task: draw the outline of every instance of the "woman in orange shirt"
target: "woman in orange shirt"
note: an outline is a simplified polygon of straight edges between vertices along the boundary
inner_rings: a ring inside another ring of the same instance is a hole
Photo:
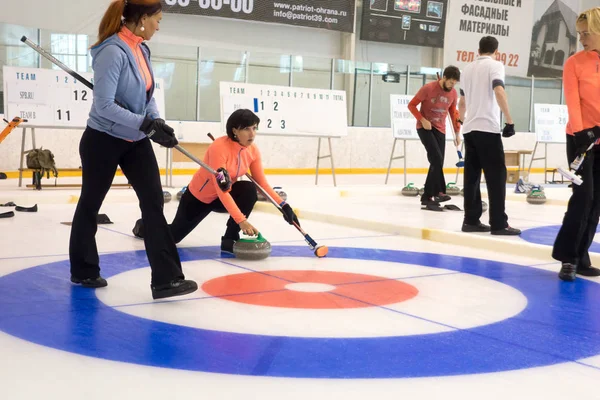
[[[285,202],[269,185],[264,174],[260,152],[254,142],[260,120],[253,112],[247,109],[240,109],[233,112],[228,119],[226,126],[227,135],[216,139],[208,148],[203,161],[216,170],[222,167],[227,170],[233,184],[229,191],[223,192],[219,187],[215,176],[200,168],[194,175],[187,189],[182,195],[175,218],[170,226],[176,244],[182,240],[211,212],[228,212],[230,216],[225,233],[221,239],[221,251],[233,253],[233,244],[240,238],[239,234],[240,230],[252,237],[260,232],[247,220],[257,200],[256,186],[251,181],[237,181],[238,178],[245,175],[249,169],[255,181],[282,207],[284,219],[290,224],[298,220],[290,205]],[[142,220],[138,220],[133,230],[134,235],[141,238],[144,234]]]
[[[583,12],[577,19],[577,30],[583,50],[569,57],[565,64],[563,74],[564,89],[569,118],[567,126],[567,156],[569,164],[590,145],[596,141],[596,145],[587,153],[586,158],[580,167],[578,173],[583,179],[582,185],[573,185],[573,190],[563,222],[554,244],[552,257],[563,263],[558,278],[568,281],[574,281],[577,273],[584,276],[600,276],[600,269],[592,267],[588,251],[595,235],[600,216],[600,146],[597,141],[600,136],[600,6]]]

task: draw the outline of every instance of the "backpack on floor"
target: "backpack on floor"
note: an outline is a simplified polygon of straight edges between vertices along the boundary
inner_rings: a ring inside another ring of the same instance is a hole
[[[41,171],[41,175],[46,174],[48,179],[50,176],[50,172],[52,172],[54,177],[58,177],[58,172],[56,167],[53,153],[47,149],[40,148],[38,149],[33,149],[26,152],[26,162],[27,168]]]

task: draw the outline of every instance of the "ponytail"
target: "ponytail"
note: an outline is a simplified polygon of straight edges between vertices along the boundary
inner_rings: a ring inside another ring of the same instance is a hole
[[[119,32],[122,25],[122,21],[139,23],[140,19],[145,15],[151,16],[162,11],[162,5],[160,0],[113,0],[104,15],[100,23],[99,28],[98,41],[92,47],[96,46],[114,34]]]
[[[126,5],[125,0],[117,0],[112,2],[111,2],[102,19],[99,26],[98,41],[91,47],[98,45],[109,37],[116,33],[120,31],[122,23],[122,18],[124,11]]]

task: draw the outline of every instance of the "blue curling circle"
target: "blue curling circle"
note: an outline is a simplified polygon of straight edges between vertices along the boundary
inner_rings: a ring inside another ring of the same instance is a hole
[[[425,377],[485,373],[545,366],[600,355],[600,312],[588,305],[600,304],[600,285],[583,279],[570,283],[559,281],[556,273],[500,262],[448,255],[362,248],[330,248],[328,257],[357,260],[373,260],[442,268],[483,277],[511,286],[526,296],[529,304],[518,315],[499,322],[470,329],[431,334],[393,337],[337,338],[311,338],[261,335],[216,331],[175,325],[125,314],[100,302],[93,291],[69,283],[69,262],[61,261],[19,271],[0,278],[0,330],[31,342],[76,354],[149,366],[228,374],[306,378],[343,378],[348,379]],[[107,278],[137,268],[148,267],[145,251],[135,251],[101,256],[102,274]],[[219,249],[214,247],[180,249],[182,262],[219,258]],[[272,251],[273,257],[313,257],[304,246],[276,246]]]
[[[544,245],[553,246],[556,238],[561,227],[561,225],[552,225],[548,226],[543,226],[527,229],[521,233],[520,238],[526,241],[531,243]],[[589,252],[600,253],[600,243],[593,241],[589,249]],[[600,227],[596,229],[596,234],[600,231]]]

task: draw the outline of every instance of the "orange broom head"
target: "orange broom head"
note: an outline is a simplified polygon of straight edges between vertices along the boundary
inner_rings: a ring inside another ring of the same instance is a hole
[[[325,257],[328,253],[328,247],[326,246],[320,246],[316,248],[314,252],[315,255],[320,258]]]

